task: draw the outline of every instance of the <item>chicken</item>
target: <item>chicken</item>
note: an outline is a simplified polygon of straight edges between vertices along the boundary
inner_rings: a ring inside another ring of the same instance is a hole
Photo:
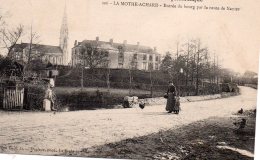
[[[235,122],[233,123],[234,125],[240,127],[237,129],[244,129],[246,125],[246,119],[243,118],[240,122]]]
[[[145,107],[145,103],[139,103],[139,107],[142,109],[146,108]]]
[[[243,108],[241,108],[238,112],[239,114],[243,114]]]

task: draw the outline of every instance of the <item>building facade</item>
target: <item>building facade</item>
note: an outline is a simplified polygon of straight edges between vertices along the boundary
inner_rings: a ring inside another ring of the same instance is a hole
[[[67,21],[66,6],[65,8],[60,31],[59,46],[55,46],[40,44],[23,43],[17,44],[13,47],[12,54],[11,53],[12,59],[26,63],[30,60],[40,59],[42,62],[46,63],[50,63],[54,65],[68,65],[69,60],[68,49],[68,26]]]
[[[90,45],[94,46],[98,49],[101,50],[105,50],[108,54],[107,59],[107,63],[103,63],[106,65],[99,65],[99,67],[118,68],[127,69],[150,70],[159,70],[159,68],[161,61],[161,55],[157,52],[156,47],[152,48],[147,46],[142,46],[139,42],[135,45],[131,44],[127,44],[127,40],[122,43],[114,43],[112,38],[109,42],[101,41],[100,42],[99,37],[96,37],[96,40],[85,40],[81,42],[79,42],[75,41],[74,47],[72,49],[72,59],[71,63],[73,67],[83,64],[87,67],[88,64],[84,63],[81,57],[81,50],[84,45]]]
[[[35,44],[26,43],[22,43],[20,44],[16,44],[12,52],[12,59],[16,61],[21,61],[19,62],[27,63],[29,60],[30,58],[30,61],[39,59],[40,60],[44,63],[50,63],[54,65],[63,65],[63,53],[62,49],[58,46],[54,46],[38,44],[37,45]],[[30,48],[31,48],[31,52],[30,53]]]

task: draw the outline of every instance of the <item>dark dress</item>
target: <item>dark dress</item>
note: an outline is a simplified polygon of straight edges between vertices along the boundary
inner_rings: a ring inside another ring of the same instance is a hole
[[[176,89],[174,85],[170,85],[168,88],[167,92],[168,98],[167,97],[166,111],[173,112],[171,111],[175,112],[179,112],[179,108],[177,104],[176,106]]]

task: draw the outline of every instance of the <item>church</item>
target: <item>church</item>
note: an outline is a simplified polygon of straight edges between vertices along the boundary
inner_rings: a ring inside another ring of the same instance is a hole
[[[16,44],[12,51],[11,58],[17,61],[23,62],[24,63],[28,63],[28,59],[33,60],[39,59],[44,63],[50,63],[54,65],[68,65],[69,60],[68,49],[68,27],[66,10],[66,6],[65,5],[64,13],[63,17],[60,31],[59,46],[46,45],[42,44],[38,44],[24,43]]]

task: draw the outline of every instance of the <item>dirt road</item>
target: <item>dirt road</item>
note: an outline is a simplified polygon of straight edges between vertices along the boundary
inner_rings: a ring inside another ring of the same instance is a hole
[[[149,106],[142,110],[138,108],[122,109],[93,110],[89,111],[61,112],[56,114],[39,112],[34,113],[3,112],[0,113],[0,151],[7,153],[36,153],[52,155],[59,154],[67,149],[75,151],[79,151],[83,148],[88,148],[97,145],[101,145],[106,143],[119,141],[128,138],[146,135],[151,133],[173,128],[181,127],[196,121],[206,119],[213,116],[225,117],[230,116],[233,112],[237,112],[242,107],[245,109],[256,109],[256,97],[257,90],[245,87],[241,87],[241,95],[228,98],[204,101],[185,103],[181,104],[182,109],[179,115],[171,114],[166,113],[164,105],[156,106]]]

